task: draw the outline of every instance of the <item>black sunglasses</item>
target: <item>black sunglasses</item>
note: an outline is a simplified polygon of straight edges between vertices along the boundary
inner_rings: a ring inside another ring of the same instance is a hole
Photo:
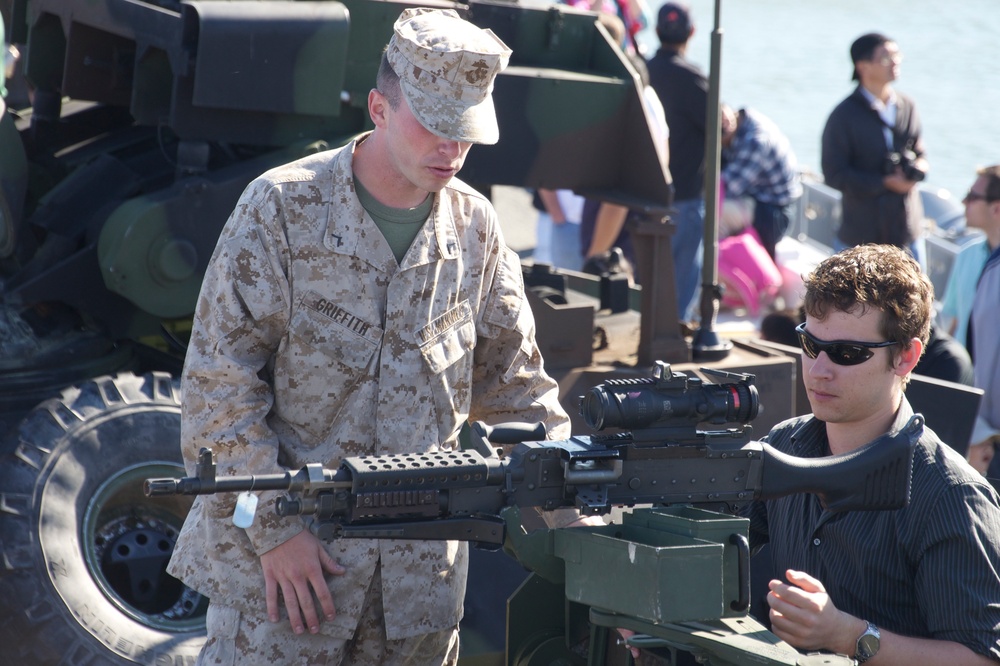
[[[895,341],[891,341],[875,343],[842,340],[829,342],[818,339],[806,331],[804,322],[795,328],[802,350],[810,359],[816,359],[820,352],[825,352],[831,361],[837,365],[850,366],[861,364],[871,358],[874,354],[873,349],[892,346],[899,343]]]
[[[978,193],[970,189],[967,194],[963,197],[962,202],[965,203],[969,203],[977,201],[983,201],[988,203],[992,203],[996,199],[991,199],[989,196]]]

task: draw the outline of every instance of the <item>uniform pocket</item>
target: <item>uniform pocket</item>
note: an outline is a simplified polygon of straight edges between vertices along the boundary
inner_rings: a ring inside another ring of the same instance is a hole
[[[476,333],[470,306],[467,300],[440,316],[419,331],[420,351],[431,372],[438,375],[465,356],[469,356],[476,343]]]
[[[226,250],[232,264],[232,280],[245,306],[255,321],[260,321],[285,308],[286,285],[276,277],[278,273],[270,261],[270,255],[265,249],[257,230],[252,230],[245,236],[231,238],[227,241]]]
[[[337,306],[329,304],[311,292],[304,297],[302,306],[295,309],[289,326],[290,332],[293,337],[292,343],[303,343],[329,360],[341,366],[341,370],[349,372],[365,368],[376,350],[381,339],[382,330]],[[327,307],[325,312],[306,305],[310,300],[316,301],[320,307]],[[315,359],[319,364],[322,359]]]
[[[476,329],[468,300],[463,302],[437,318],[418,332],[419,349],[431,376],[432,392],[438,413],[437,422],[447,431],[456,418],[463,421],[468,412],[471,401],[471,387],[473,352],[477,337]]]
[[[350,400],[352,391],[369,373],[371,364],[381,344],[382,330],[340,306],[328,302],[313,293],[307,293],[295,308],[289,323],[289,337],[274,369],[275,407],[282,419],[307,430],[320,439],[330,428],[337,416]]]

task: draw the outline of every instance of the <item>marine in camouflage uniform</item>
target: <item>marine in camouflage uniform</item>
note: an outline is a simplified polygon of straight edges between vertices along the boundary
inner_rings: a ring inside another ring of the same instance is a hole
[[[544,373],[517,256],[504,243],[494,209],[486,197],[446,174],[439,190],[430,189],[430,213],[400,261],[358,197],[360,152],[376,150],[386,131],[377,121],[375,130],[343,148],[311,156],[267,172],[247,187],[225,228],[205,276],[184,371],[183,450],[191,474],[200,448],[212,447],[220,475],[277,473],[316,461],[333,468],[346,456],[425,452],[458,448],[458,433],[465,420],[545,422],[552,438],[569,436],[568,419],[559,405],[557,385]],[[457,658],[457,626],[462,614],[468,556],[466,543],[347,539],[319,546],[344,567],[324,579],[336,608],[335,616],[296,636],[284,614],[278,623],[269,622],[261,555],[301,535],[307,520],[275,516],[276,492],[260,492],[255,522],[246,530],[233,525],[234,495],[197,497],[177,542],[169,571],[210,599],[209,636],[201,663],[317,664],[394,662],[397,652],[427,652],[414,663],[453,663]],[[397,22],[386,60],[399,77],[405,105],[426,130],[455,142],[496,142],[497,131],[490,93],[495,74],[505,67],[510,51],[493,35],[461,20],[451,11],[407,10]],[[440,100],[450,90],[459,90],[451,102]]]

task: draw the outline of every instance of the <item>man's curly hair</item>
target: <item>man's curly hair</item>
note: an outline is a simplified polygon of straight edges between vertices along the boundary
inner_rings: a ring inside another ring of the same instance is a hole
[[[822,321],[833,311],[838,311],[862,314],[873,308],[882,313],[879,329],[885,340],[899,342],[900,350],[909,348],[912,338],[918,338],[925,346],[929,338],[934,294],[932,284],[917,262],[904,250],[892,245],[867,244],[847,249],[824,260],[805,279],[804,312],[810,316]]]

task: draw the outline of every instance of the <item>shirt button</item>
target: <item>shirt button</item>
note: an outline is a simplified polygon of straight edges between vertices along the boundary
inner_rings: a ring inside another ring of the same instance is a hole
[[[813,544],[814,546],[818,546],[821,544],[821,540],[818,538],[814,538],[813,540]]]

